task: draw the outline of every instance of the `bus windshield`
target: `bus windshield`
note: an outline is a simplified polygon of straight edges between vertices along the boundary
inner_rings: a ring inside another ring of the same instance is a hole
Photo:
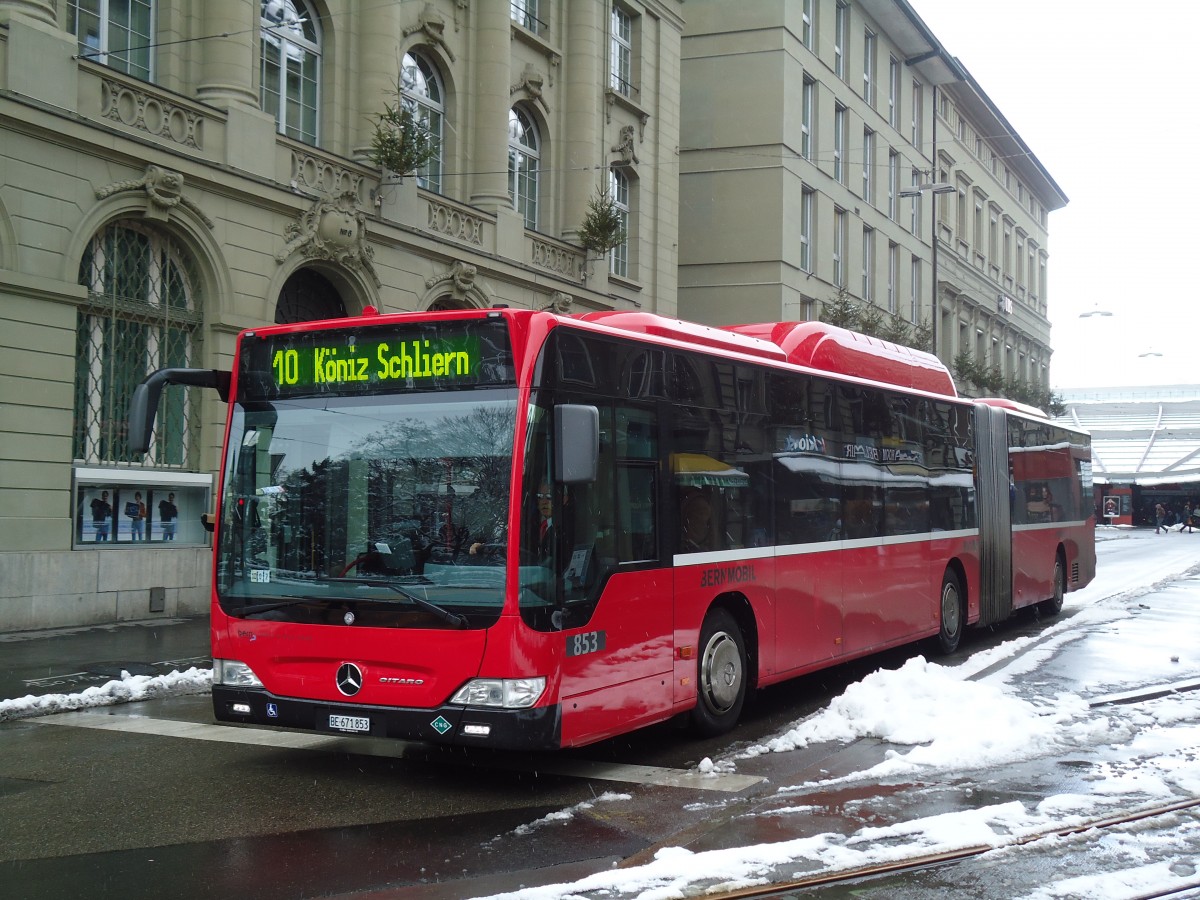
[[[239,402],[233,408],[227,454],[216,573],[218,602],[231,616],[319,624],[355,624],[394,627],[483,628],[496,622],[504,601],[505,545],[516,412],[516,388],[354,396],[333,395]]]

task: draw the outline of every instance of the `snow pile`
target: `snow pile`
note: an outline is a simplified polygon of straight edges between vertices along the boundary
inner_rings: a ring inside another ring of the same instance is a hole
[[[985,767],[1029,757],[1030,746],[1049,752],[1062,745],[1061,727],[1088,713],[1088,703],[1072,693],[1060,696],[1051,708],[1007,694],[999,685],[961,680],[960,673],[915,656],[897,671],[879,670],[850,687],[821,712],[767,742],[744,751],[741,758],[749,758],[769,752],[786,752],[824,741],[848,742],[865,737],[914,748],[906,754],[889,750],[889,760],[852,777],[875,779],[916,773],[924,769],[967,769]]]
[[[165,697],[208,693],[211,689],[212,670],[193,667],[183,672],[175,671],[159,676],[132,675],[123,671],[120,680],[112,680],[102,685],[93,686],[74,694],[57,693],[42,695],[29,695],[17,699],[0,700],[0,722],[21,718]]]

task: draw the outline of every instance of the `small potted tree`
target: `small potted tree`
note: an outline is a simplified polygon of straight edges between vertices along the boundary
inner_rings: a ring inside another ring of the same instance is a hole
[[[580,243],[592,258],[599,259],[626,240],[626,234],[622,221],[621,213],[609,191],[598,187],[596,193],[589,199],[587,212],[584,217],[578,235]]]
[[[375,127],[370,148],[367,152],[368,158],[382,168],[384,181],[388,181],[388,174],[396,176],[402,182],[404,177],[417,174],[438,152],[437,142],[422,122],[416,117],[410,104],[404,101],[398,84],[394,103],[384,103],[384,111],[375,115]]]
[[[383,112],[374,115],[375,125],[370,147],[366,152],[366,157],[381,168],[380,187],[374,198],[375,207],[380,214],[397,221],[416,219],[417,200],[415,178],[405,185],[405,176],[416,176],[438,153],[438,143],[415,113],[411,103],[404,101],[398,81],[392,102],[385,102]],[[394,196],[398,185],[400,196]],[[385,198],[389,209],[384,210]]]

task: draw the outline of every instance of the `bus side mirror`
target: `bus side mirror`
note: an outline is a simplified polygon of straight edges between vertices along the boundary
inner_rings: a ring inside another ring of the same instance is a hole
[[[148,452],[152,438],[152,433],[162,391],[167,384],[175,384],[216,389],[222,400],[228,402],[231,383],[231,371],[173,368],[160,369],[148,376],[135,388],[130,404],[127,418],[128,426],[128,442],[130,451],[139,455]]]
[[[597,479],[599,448],[599,423],[598,408],[588,405],[564,404],[554,407],[555,425],[555,468],[554,477],[557,482],[565,484],[591,483]]]

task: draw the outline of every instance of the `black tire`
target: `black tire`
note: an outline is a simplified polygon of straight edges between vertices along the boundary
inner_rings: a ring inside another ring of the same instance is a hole
[[[938,651],[943,654],[951,654],[957,650],[961,641],[965,626],[965,605],[961,584],[954,570],[947,569],[943,579],[940,594],[939,611],[940,625],[937,640]]]
[[[725,609],[714,609],[707,615],[700,633],[700,650],[697,667],[697,701],[691,716],[693,729],[704,736],[715,736],[728,732],[737,724],[747,693],[747,657],[744,638],[732,615]]]
[[[1037,608],[1040,615],[1048,617],[1055,616],[1062,611],[1066,589],[1066,575],[1065,562],[1062,556],[1058,554],[1055,564],[1053,578],[1053,596],[1039,603]]]

